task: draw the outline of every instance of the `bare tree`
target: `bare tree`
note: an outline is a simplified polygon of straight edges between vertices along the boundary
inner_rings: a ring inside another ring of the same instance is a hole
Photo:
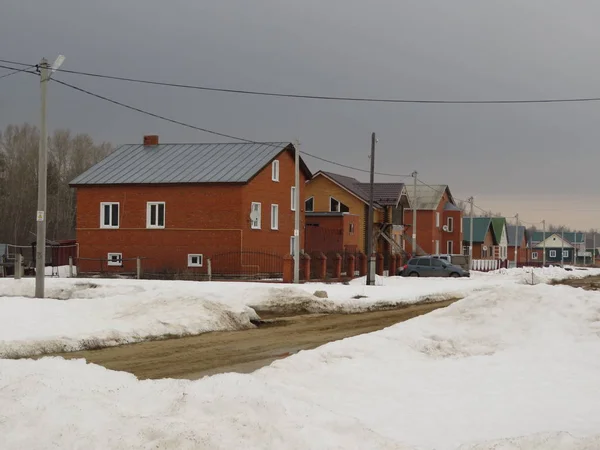
[[[35,238],[35,215],[37,207],[37,186],[39,131],[35,126],[24,124],[19,126],[9,125],[4,132],[0,134],[0,242],[24,245],[30,244]],[[75,237],[76,196],[68,184],[71,180],[108,155],[112,150],[112,146],[106,142],[96,146],[90,136],[86,134],[71,135],[70,130],[56,130],[48,141],[48,173],[47,238],[55,240]]]

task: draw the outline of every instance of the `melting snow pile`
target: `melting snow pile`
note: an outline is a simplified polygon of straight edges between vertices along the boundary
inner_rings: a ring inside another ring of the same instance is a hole
[[[339,341],[280,360],[252,374],[224,374],[193,381],[177,380],[139,381],[133,376],[77,361],[48,358],[40,360],[0,360],[0,432],[5,449],[73,448],[256,449],[389,449],[481,450],[486,449],[586,450],[600,448],[600,294],[561,286],[512,284],[476,292],[449,307],[378,332]]]

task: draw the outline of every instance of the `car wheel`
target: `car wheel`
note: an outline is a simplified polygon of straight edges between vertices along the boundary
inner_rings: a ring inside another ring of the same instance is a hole
[[[410,273],[410,277],[418,277],[420,276],[419,273],[415,272],[411,272],[413,273]]]
[[[460,277],[460,274],[455,272],[453,274],[452,272],[450,276],[454,278]]]

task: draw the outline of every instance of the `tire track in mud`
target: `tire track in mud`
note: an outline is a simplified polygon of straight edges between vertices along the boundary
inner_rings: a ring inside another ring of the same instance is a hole
[[[247,373],[302,350],[312,349],[329,342],[379,330],[447,306],[459,299],[399,306],[393,309],[351,314],[311,314],[291,316],[270,317],[257,323],[257,328],[248,330],[206,333],[196,336],[146,342],[96,350],[67,353],[55,355],[68,359],[84,358],[89,362],[101,365],[109,369],[129,372],[141,379],[176,378],[196,379],[208,375],[226,372]]]

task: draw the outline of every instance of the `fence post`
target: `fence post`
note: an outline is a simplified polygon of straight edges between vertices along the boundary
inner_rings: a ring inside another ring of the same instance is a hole
[[[212,262],[210,258],[208,258],[207,261],[207,266],[208,280],[209,282],[212,281]]]
[[[309,254],[303,254],[305,255],[302,255],[302,262],[304,273],[304,280],[308,282],[310,279],[311,258]]]
[[[355,275],[355,270],[356,259],[354,255],[350,253],[347,258],[347,278],[353,279]]]
[[[384,266],[384,258],[382,254],[378,253],[376,255],[376,274],[379,276],[383,276]]]
[[[142,273],[142,269],[141,258],[138,256],[136,259],[136,275],[137,279],[141,279]]]
[[[74,275],[73,268],[73,257],[71,256],[69,256],[69,276],[71,279]]]
[[[21,279],[22,273],[22,255],[18,253],[15,254],[14,275],[14,279]]]
[[[319,272],[318,273],[319,279],[324,280],[327,278],[327,256],[323,253],[321,252],[318,256],[319,264],[318,268]]]
[[[389,256],[389,260],[390,262],[389,267],[389,271],[388,276],[396,276],[397,268],[397,259],[395,254]]]
[[[364,253],[360,253],[359,258],[359,276],[361,277],[366,276],[367,272],[367,257]]]

